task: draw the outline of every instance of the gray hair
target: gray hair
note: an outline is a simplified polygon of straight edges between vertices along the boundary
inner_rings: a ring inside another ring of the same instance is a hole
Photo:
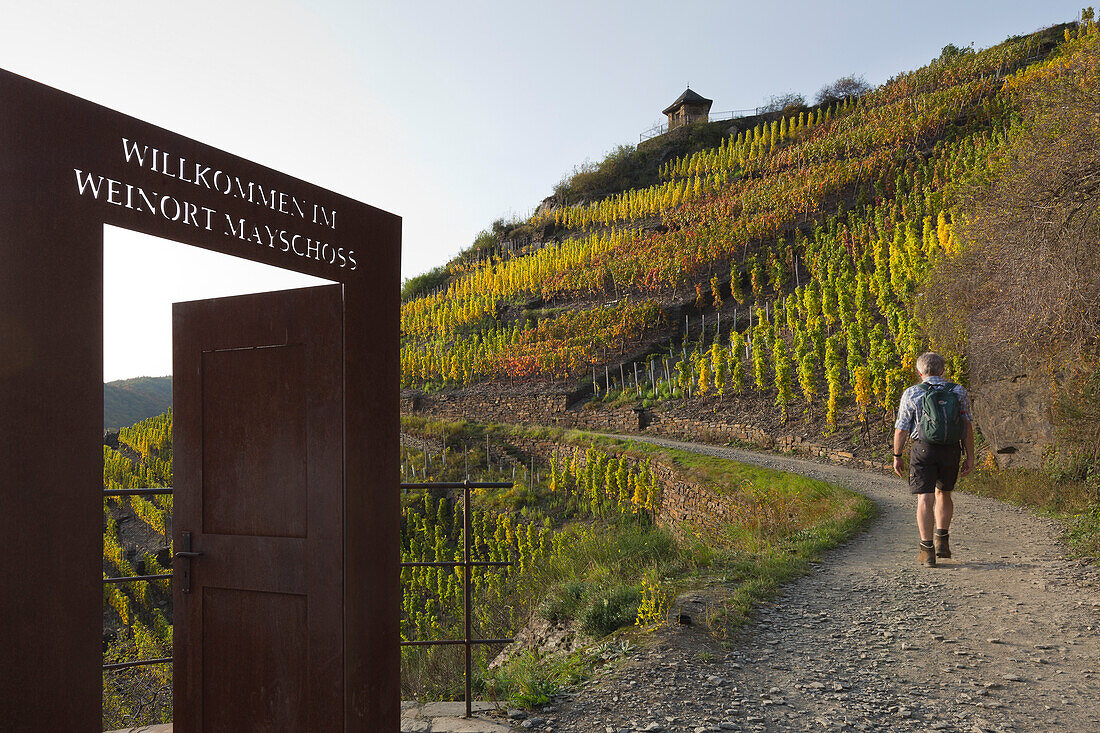
[[[927,352],[920,355],[915,362],[915,366],[918,372],[925,376],[943,376],[946,364],[944,357],[935,352]]]

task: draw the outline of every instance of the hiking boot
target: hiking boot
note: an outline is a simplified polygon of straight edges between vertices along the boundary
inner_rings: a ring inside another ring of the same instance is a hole
[[[932,544],[926,545],[922,543],[919,545],[918,562],[922,565],[930,567],[936,567],[936,554]]]
[[[941,534],[938,530],[934,538],[935,556],[941,558],[951,558],[952,556],[949,544],[949,535],[946,531]]]

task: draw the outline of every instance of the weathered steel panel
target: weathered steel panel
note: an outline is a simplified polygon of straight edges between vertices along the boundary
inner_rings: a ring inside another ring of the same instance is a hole
[[[292,731],[339,730],[342,724],[342,662],[343,410],[343,286],[335,285],[175,304],[173,309],[176,544],[190,531],[193,551],[202,552],[189,562],[190,593],[178,581],[174,587],[176,699],[188,702],[175,712],[176,733],[195,733],[238,729]]]
[[[400,218],[136,119],[0,70],[0,442],[0,528],[10,549],[0,564],[0,643],[6,662],[0,669],[0,718],[11,731],[98,731],[100,713],[102,388],[102,226],[109,224],[344,283],[345,479],[344,677],[345,731],[399,729],[399,640],[398,385]]]

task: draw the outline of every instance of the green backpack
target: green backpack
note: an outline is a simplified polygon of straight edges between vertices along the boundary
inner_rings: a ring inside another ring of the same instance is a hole
[[[946,382],[942,384],[932,384],[924,383],[919,385],[920,393],[917,400],[918,433],[922,441],[938,444],[956,444],[962,440],[965,427],[959,397],[954,391],[955,384]]]

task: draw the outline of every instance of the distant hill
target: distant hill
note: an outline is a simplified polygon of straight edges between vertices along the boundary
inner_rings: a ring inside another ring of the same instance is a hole
[[[141,377],[104,383],[104,429],[116,429],[132,425],[142,420],[161,414],[172,406],[172,379],[169,375],[162,377]]]

